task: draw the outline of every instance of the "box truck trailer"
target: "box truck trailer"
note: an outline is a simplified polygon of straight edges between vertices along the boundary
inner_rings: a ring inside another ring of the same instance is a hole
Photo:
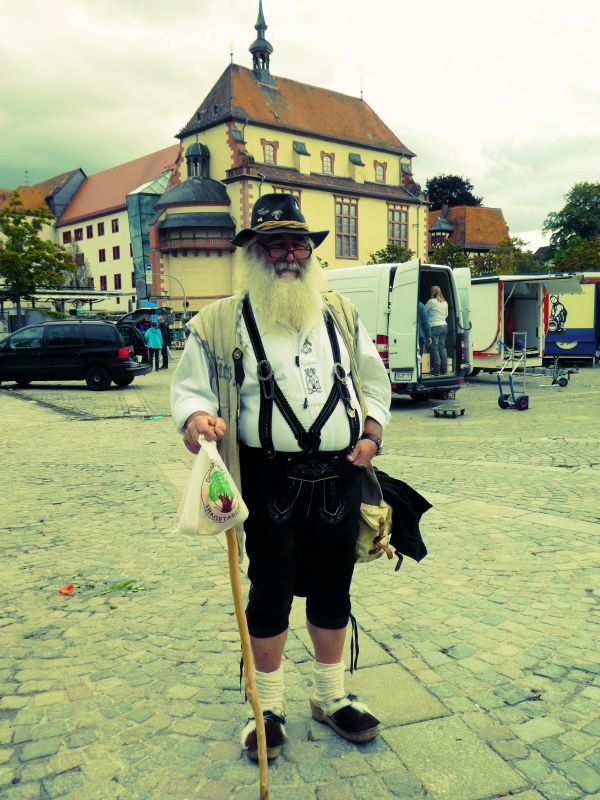
[[[528,368],[542,366],[551,313],[550,296],[580,294],[583,275],[579,273],[560,273],[556,274],[539,274],[483,276],[471,276],[471,312],[472,374],[482,371],[497,372],[505,363],[513,346],[513,333],[525,333],[527,337],[519,337],[520,341],[526,341],[526,364]]]
[[[349,298],[354,304],[372,340],[376,345],[388,372],[392,390],[396,394],[407,394],[417,401],[435,398],[446,399],[463,384],[465,376],[470,373],[469,352],[469,315],[471,284],[470,270],[466,268],[452,270],[449,266],[426,264],[415,260],[406,263],[370,265],[336,269],[327,272],[327,282],[332,289]],[[433,285],[439,286],[448,304],[448,332],[447,337],[448,369],[445,375],[430,374],[429,354],[421,351],[418,333],[418,302],[427,302]]]
[[[600,353],[600,273],[584,272],[581,287],[581,294],[570,294],[559,291],[549,296],[549,314],[545,353],[546,358],[560,357],[565,362],[585,363],[594,365]]]

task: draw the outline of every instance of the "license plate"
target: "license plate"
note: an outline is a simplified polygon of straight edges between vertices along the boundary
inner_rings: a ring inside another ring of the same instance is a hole
[[[410,381],[412,378],[412,370],[393,370],[394,377],[394,381],[397,382]]]

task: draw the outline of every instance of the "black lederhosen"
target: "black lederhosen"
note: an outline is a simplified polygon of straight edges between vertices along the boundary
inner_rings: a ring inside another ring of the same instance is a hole
[[[306,616],[313,625],[327,629],[341,629],[347,625],[351,609],[349,592],[354,567],[363,471],[346,460],[347,450],[339,453],[279,453],[272,459],[261,449],[240,444],[242,493],[249,510],[249,517],[245,523],[246,549],[249,559],[248,574],[251,584],[246,612],[250,634],[259,638],[275,636],[286,630],[294,594],[306,597]],[[329,491],[335,481],[337,488]]]
[[[250,448],[240,443],[240,462],[243,497],[249,509],[249,519],[244,523],[251,585],[246,613],[250,634],[263,638],[278,635],[287,629],[293,595],[305,596],[307,618],[315,626],[328,629],[341,629],[347,625],[351,609],[349,592],[355,560],[355,550],[358,533],[363,471],[345,458],[357,441],[359,427],[357,411],[353,407],[332,319],[325,314],[325,324],[332,349],[333,387],[319,414],[308,431],[304,430],[280,389],[264,350],[247,296],[243,306],[243,314],[256,358],[261,397],[258,427],[261,448]],[[346,451],[324,452],[319,449],[321,429],[338,403],[342,402],[348,414],[350,443]],[[275,452],[271,431],[273,404],[277,407],[297,439],[301,452],[287,453]]]

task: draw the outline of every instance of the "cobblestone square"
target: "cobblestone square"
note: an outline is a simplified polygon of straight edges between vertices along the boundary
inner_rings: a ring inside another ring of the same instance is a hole
[[[600,796],[600,502],[600,370],[585,369],[564,390],[540,375],[528,378],[529,411],[499,410],[494,377],[476,377],[459,394],[466,416],[435,418],[430,405],[396,399],[379,467],[413,485],[434,504],[421,526],[430,555],[419,565],[407,559],[398,574],[387,560],[357,566],[352,601],[360,632],[361,668],[347,681],[383,719],[382,737],[362,747],[351,745],[311,719],[308,703],[310,664],[301,600],[295,603],[286,664],[288,744],[268,775],[272,800],[427,798],[431,800],[485,800],[508,796],[522,800],[598,800]],[[239,753],[238,737],[247,715],[239,685],[239,644],[230,593],[225,538],[180,538],[172,532],[177,505],[192,459],[184,449],[169,417],[168,393],[171,371],[160,371],[108,392],[90,392],[81,384],[37,384],[19,390],[9,383],[0,388],[0,460],[2,471],[0,646],[0,798],[95,800],[258,798],[258,769]],[[70,595],[57,591],[72,584]]]

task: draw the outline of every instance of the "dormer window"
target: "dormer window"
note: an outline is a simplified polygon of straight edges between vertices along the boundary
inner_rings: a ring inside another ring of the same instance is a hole
[[[279,146],[279,142],[261,139],[261,144],[263,148],[263,163],[271,165],[277,165],[277,151]]]
[[[386,183],[387,162],[378,162],[376,159],[374,162],[375,181],[381,183]]]
[[[322,168],[322,173],[325,175],[334,175],[334,167],[335,153],[327,153],[321,150]]]
[[[300,141],[293,141],[293,148],[296,153],[300,155],[304,155],[308,156],[310,155],[308,151],[305,143]]]

